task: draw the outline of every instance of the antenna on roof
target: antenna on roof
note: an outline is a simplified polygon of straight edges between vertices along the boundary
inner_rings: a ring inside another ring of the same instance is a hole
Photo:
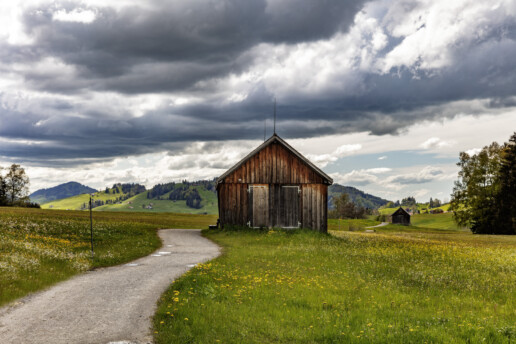
[[[276,134],[276,98],[274,98],[274,134]]]
[[[266,140],[266,116],[264,119],[264,143]]]

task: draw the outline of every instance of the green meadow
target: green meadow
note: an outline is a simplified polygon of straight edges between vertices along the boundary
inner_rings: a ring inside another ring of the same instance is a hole
[[[149,254],[162,245],[155,229],[164,228],[205,228],[216,221],[216,217],[207,215],[121,213],[94,213],[94,259],[91,258],[89,213],[81,211],[66,211],[0,207],[0,306],[32,292],[42,289],[77,274],[93,268],[121,264]]]
[[[364,230],[380,223],[372,220],[329,220],[329,235],[305,230],[205,230],[203,234],[223,247],[223,255],[209,262],[198,265],[180,278],[162,295],[153,322],[155,343],[439,343],[512,343],[516,336],[516,236],[476,236],[465,230],[458,230],[438,214],[418,218],[427,227],[390,225],[374,228],[372,233]],[[216,216],[160,213],[94,212],[95,258],[90,259],[89,212],[12,208],[0,208],[0,306],[92,268],[120,264],[148,254],[161,245],[155,229],[162,228],[205,228],[216,221]]]
[[[380,208],[379,210],[380,214],[385,215],[389,215],[395,212],[399,207],[392,207],[388,208]],[[417,208],[422,213],[429,210],[428,204],[421,204],[417,203]],[[440,209],[444,211],[442,212],[446,212],[449,211],[450,205],[449,203],[448,203],[436,208],[430,208],[433,209]]]
[[[224,255],[206,264],[199,265],[175,282],[162,297],[154,321],[155,343],[512,343],[516,336],[516,237],[473,235],[469,232],[446,229],[409,227],[390,225],[374,229],[376,233],[366,233],[363,229],[375,221],[355,220],[341,223],[341,230],[333,230],[327,235],[304,230],[290,231],[216,230],[204,231],[204,235],[224,247]]]

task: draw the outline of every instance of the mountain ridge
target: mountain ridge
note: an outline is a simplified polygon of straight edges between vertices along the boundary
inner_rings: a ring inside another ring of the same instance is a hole
[[[216,214],[218,212],[216,192],[216,182],[212,180],[200,180],[192,182],[185,181],[178,183],[165,183],[157,184],[148,190],[137,184],[116,184],[104,191],[95,192],[93,199],[95,211],[122,211],[200,213]],[[328,188],[328,210],[333,209],[333,198],[337,197],[342,193],[347,193],[351,201],[359,206],[372,209],[376,209],[388,203],[389,201],[362,191],[353,187],[334,184]],[[76,195],[70,197],[45,203],[43,208],[81,210],[86,208],[89,201],[89,195]]]
[[[387,204],[389,201],[380,197],[369,194],[365,192],[354,187],[349,186],[345,186],[335,183],[329,186],[328,191],[328,208],[329,210],[333,209],[333,198],[338,196],[342,193],[348,194],[351,202],[358,206],[371,209],[377,209],[383,205]]]
[[[29,195],[30,200],[37,203],[42,204],[75,196],[82,194],[87,194],[97,192],[97,190],[90,187],[74,181],[71,181],[66,183],[60,184],[50,188],[46,188],[40,189]]]

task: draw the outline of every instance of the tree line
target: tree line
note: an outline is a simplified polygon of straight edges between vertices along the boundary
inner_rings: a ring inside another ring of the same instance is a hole
[[[10,167],[4,168],[0,166],[0,206],[15,206],[34,207],[39,208],[39,204],[30,202],[28,195],[29,189],[29,178],[25,172],[24,168],[17,164],[12,164]]]
[[[460,153],[458,165],[460,169],[453,191],[450,209],[454,212],[455,221],[462,226],[470,226],[472,233],[485,234],[516,234],[516,131],[505,144],[501,145],[495,142],[485,147],[477,154]]]
[[[333,210],[328,212],[328,217],[336,219],[341,218],[360,219],[364,218],[368,215],[372,215],[372,210],[361,206],[357,205],[351,201],[349,195],[346,193],[342,193],[337,197],[333,197],[332,199],[334,206]]]

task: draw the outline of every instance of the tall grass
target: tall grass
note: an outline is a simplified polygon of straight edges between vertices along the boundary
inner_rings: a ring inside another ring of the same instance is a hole
[[[406,229],[398,232],[392,227],[382,232],[370,233],[339,231],[334,236],[305,231],[204,231],[205,236],[224,246],[224,255],[207,264],[201,264],[174,283],[161,299],[154,321],[156,343],[426,343],[509,343],[516,335],[516,237],[477,237],[463,232]]]

